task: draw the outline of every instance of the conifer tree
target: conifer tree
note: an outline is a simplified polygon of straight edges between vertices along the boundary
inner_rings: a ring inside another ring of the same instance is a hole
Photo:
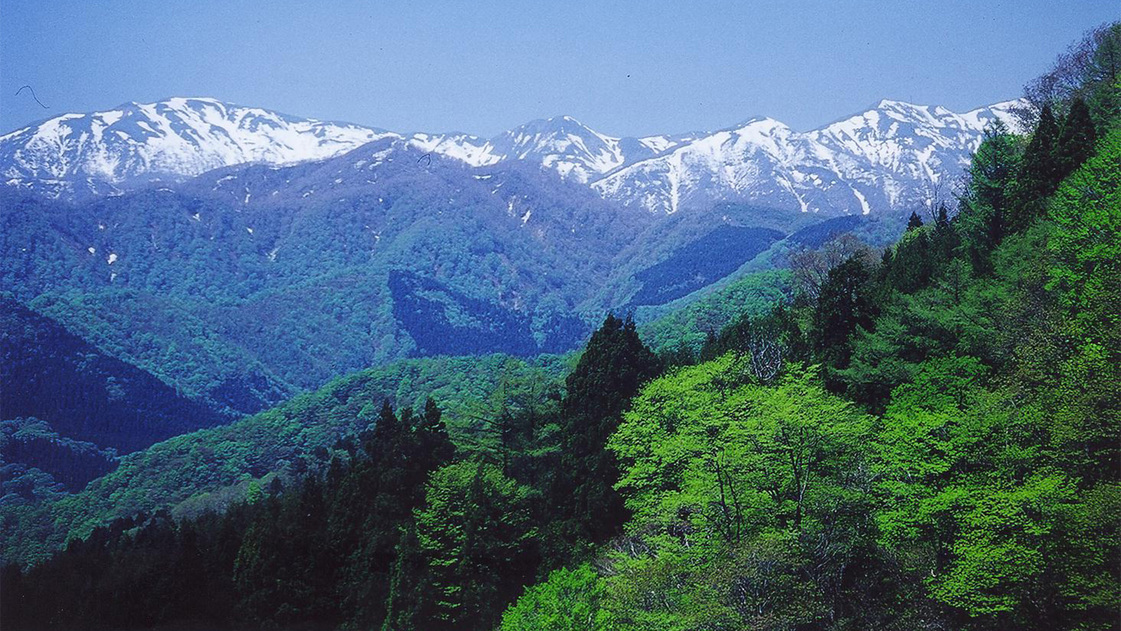
[[[921,228],[923,226],[923,222],[920,216],[913,210],[909,218],[906,230],[909,232],[910,231],[917,228]]]
[[[830,271],[822,287],[814,315],[814,342],[818,357],[826,365],[834,370],[846,368],[849,364],[852,352],[850,337],[860,328],[872,330],[875,308],[870,296],[871,288],[871,273],[860,255],[851,257]],[[827,384],[832,388],[839,387],[827,375]]]
[[[1053,193],[1061,178],[1057,155],[1059,129],[1050,104],[1044,104],[1036,128],[1022,158],[1022,164],[1015,191],[1015,209],[1009,220],[1011,230],[1015,232],[1021,231],[1042,213],[1045,198]]]
[[[1059,181],[1074,171],[1093,153],[1096,136],[1094,124],[1088,106],[1081,98],[1075,98],[1072,102],[1059,134],[1056,149],[1056,157],[1059,168]]]
[[[566,381],[567,393],[561,404],[561,420],[564,443],[562,457],[562,477],[556,498],[567,507],[567,516],[584,541],[600,542],[619,532],[627,517],[623,501],[613,487],[617,479],[617,466],[613,455],[605,449],[607,440],[617,427],[630,400],[645,382],[657,375],[661,366],[656,356],[639,339],[633,319],[622,320],[609,313],[600,329],[592,335],[576,368]]]
[[[951,222],[948,209],[944,203],[939,205],[935,220],[931,247],[934,264],[936,269],[952,259],[955,251],[961,243],[956,231]]]
[[[1007,127],[998,120],[986,129],[983,141],[975,154],[970,169],[970,183],[968,189],[961,199],[961,209],[955,220],[961,224],[961,234],[966,235],[965,245],[975,272],[987,275],[991,270],[990,255],[1008,233],[1009,213],[1011,209],[1013,183],[1019,171],[1019,139],[1008,131]]]

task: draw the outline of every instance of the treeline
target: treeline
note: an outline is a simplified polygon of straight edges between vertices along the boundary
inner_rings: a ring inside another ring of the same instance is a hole
[[[406,408],[395,414],[386,403],[365,433],[340,443],[334,459],[323,475],[311,475],[292,488],[251,486],[246,501],[225,513],[177,522],[165,511],[119,519],[24,573],[14,565],[3,570],[5,629],[146,628],[175,622],[231,628],[243,626],[412,629],[490,629],[523,587],[563,563],[591,557],[595,545],[619,534],[628,514],[611,486],[618,473],[603,446],[639,386],[657,374],[659,361],[639,340],[633,322],[608,317],[567,382],[568,395],[541,407],[510,412],[490,420],[482,431],[494,434],[480,447],[456,453],[436,405],[430,401],[419,415]]]
[[[222,514],[177,522],[163,512],[119,521],[35,567],[4,569],[3,628],[142,628],[175,623],[214,627],[557,630],[876,629],[1117,629],[1121,587],[1121,414],[1121,107],[1119,76],[1121,24],[1091,34],[1089,53],[1064,59],[1066,82],[1030,115],[1033,133],[1022,137],[994,124],[976,155],[956,215],[941,207],[925,219],[916,213],[901,242],[880,255],[845,245],[838,265],[793,270],[800,297],[767,313],[743,318],[710,339],[697,357],[677,352],[669,368],[641,343],[632,323],[610,316],[592,337],[559,398],[486,417],[479,431],[494,439],[453,448],[434,404],[417,413],[382,406],[374,422],[322,472],[289,487],[251,488],[245,502]]]

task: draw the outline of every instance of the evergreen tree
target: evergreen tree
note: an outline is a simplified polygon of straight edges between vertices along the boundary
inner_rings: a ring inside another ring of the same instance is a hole
[[[934,228],[931,239],[932,256],[935,262],[935,268],[939,269],[951,260],[960,244],[960,239],[950,220],[948,210],[945,204],[940,204],[936,216]]]
[[[424,411],[417,429],[418,441],[422,452],[430,461],[442,463],[451,460],[454,455],[455,450],[442,417],[442,412],[433,399],[428,398],[425,403]]]
[[[1019,139],[1009,132],[1003,123],[997,121],[986,128],[983,141],[975,154],[970,169],[970,183],[968,189],[961,199],[961,210],[955,220],[963,224],[961,233],[967,236],[965,243],[969,257],[975,271],[981,274],[988,274],[991,270],[990,254],[1001,242],[1008,231],[1008,221],[1015,178],[1019,170]]]
[[[1096,139],[1095,127],[1088,106],[1081,98],[1076,98],[1072,102],[1059,134],[1056,149],[1056,157],[1059,168],[1059,181],[1077,169],[1093,152]]]
[[[630,400],[644,383],[658,374],[660,367],[657,357],[639,339],[633,319],[623,320],[609,314],[600,328],[592,335],[578,364],[566,381],[567,393],[561,404],[561,420],[564,445],[561,461],[561,482],[555,499],[567,507],[567,516],[583,541],[600,542],[618,533],[628,516],[623,501],[613,487],[617,479],[617,466],[613,455],[604,449],[608,438],[615,430]]]
[[[906,230],[908,232],[914,229],[920,228],[923,226],[923,222],[920,216],[913,210],[909,218]]]
[[[871,298],[871,273],[860,255],[849,258],[829,272],[816,305],[813,322],[814,326],[813,338],[818,357],[825,365],[834,370],[848,367],[852,352],[850,337],[860,328],[871,330],[876,310]],[[827,374],[826,382],[832,388],[841,387]]]
[[[934,259],[931,246],[931,240],[927,232],[922,230],[913,230],[906,233],[894,249],[894,255],[887,264],[886,282],[889,288],[908,294],[928,286],[934,270]]]
[[[1062,179],[1057,154],[1057,146],[1059,138],[1059,129],[1050,104],[1045,104],[1041,110],[1040,117],[1033,135],[1024,152],[1020,174],[1017,181],[1015,211],[1010,220],[1010,229],[1015,232],[1021,231],[1029,225],[1034,219],[1042,214],[1045,198],[1052,194]]]

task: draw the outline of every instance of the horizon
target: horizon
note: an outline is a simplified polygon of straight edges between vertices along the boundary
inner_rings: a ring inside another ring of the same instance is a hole
[[[959,0],[942,6],[883,7],[866,1],[843,7],[817,0],[781,7],[733,4],[698,9],[664,2],[641,13],[628,7],[575,6],[547,7],[490,2],[466,7],[351,2],[308,10],[295,3],[273,3],[263,12],[251,3],[170,3],[158,14],[133,1],[104,7],[66,1],[47,3],[14,0],[5,3],[0,52],[6,63],[0,82],[0,128],[5,134],[64,113],[103,111],[128,102],[154,102],[190,93],[303,117],[402,131],[463,132],[487,138],[529,121],[564,115],[624,138],[714,130],[759,116],[780,120],[796,130],[813,130],[884,99],[943,107],[958,113],[1018,98],[1023,86],[1087,30],[1118,17],[1115,2],[1098,0],[1068,6],[1042,2],[976,4]]]
[[[371,122],[313,117],[296,112],[278,110],[262,104],[242,103],[208,95],[172,95],[153,100],[138,101],[132,100],[123,102],[115,106],[93,110],[60,112],[50,116],[32,121],[20,127],[0,131],[1,138],[60,117],[74,114],[85,116],[107,112],[118,111],[130,105],[154,105],[179,99],[190,101],[210,100],[229,106],[264,110],[284,116],[326,123],[355,126],[398,134],[430,134],[439,135],[462,134],[481,139],[491,139],[505,132],[529,124],[567,118],[597,133],[614,138],[643,138],[661,135],[674,136],[702,133],[708,134],[737,128],[756,120],[773,120],[785,125],[796,133],[808,133],[875,109],[887,102],[904,104],[920,108],[944,108],[957,116],[1018,101],[1023,97],[1004,99],[963,109],[951,109],[939,103],[917,103],[884,97],[850,112],[841,114],[813,127],[802,128],[791,125],[778,116],[767,114],[754,115],[729,124],[703,129],[692,129],[655,132],[639,136],[619,135],[567,113],[560,113],[519,122],[495,134],[483,134],[461,129],[393,129]]]

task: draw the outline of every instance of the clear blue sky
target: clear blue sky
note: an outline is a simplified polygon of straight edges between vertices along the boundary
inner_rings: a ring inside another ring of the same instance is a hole
[[[756,115],[773,116],[799,129],[813,128],[887,97],[964,110],[1019,95],[1023,84],[1046,69],[1058,53],[1090,27],[1121,18],[1121,0],[1044,0],[750,1],[518,2],[422,0],[369,2],[107,1],[4,0],[0,6],[0,130],[7,131],[62,112],[107,109],[130,100],[149,101],[171,96],[208,96],[293,114],[365,124],[401,131],[462,131],[489,135],[532,119],[567,113],[601,131],[622,136],[721,128]],[[45,109],[17,89],[32,84]]]

